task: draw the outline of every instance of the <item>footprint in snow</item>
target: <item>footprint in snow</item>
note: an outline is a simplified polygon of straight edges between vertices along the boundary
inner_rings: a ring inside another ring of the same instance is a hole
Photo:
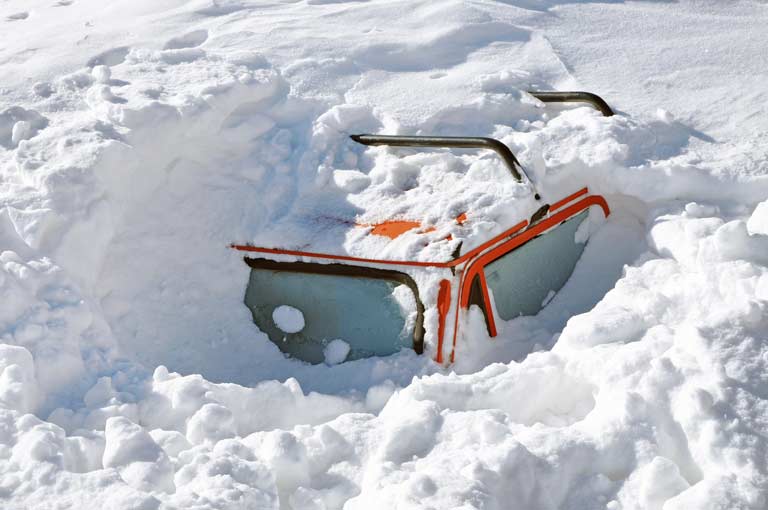
[[[203,29],[193,31],[177,37],[172,38],[166,42],[163,49],[167,50],[172,49],[180,49],[197,47],[204,43],[208,38],[208,31]]]
[[[246,9],[247,8],[238,1],[240,0],[212,0],[210,5],[194,12],[201,15],[214,17],[223,16]]]
[[[54,94],[54,90],[53,85],[48,82],[36,82],[33,86],[33,92],[37,95],[43,98],[47,98]]]
[[[112,48],[96,55],[87,61],[86,66],[92,68],[98,65],[115,66],[123,63],[131,48],[125,46]]]
[[[180,48],[182,49],[166,50],[160,51],[160,59],[164,62],[171,65],[192,62],[206,57],[205,51],[199,48]]]
[[[20,12],[8,16],[6,17],[6,21],[17,21],[26,19],[30,16],[28,12]]]
[[[72,5],[72,4],[74,0],[60,0],[53,5],[55,6],[67,6]]]

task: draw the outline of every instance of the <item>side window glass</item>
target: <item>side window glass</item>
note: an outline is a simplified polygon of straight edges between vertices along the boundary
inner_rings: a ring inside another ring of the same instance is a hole
[[[284,352],[295,358],[315,364],[323,362],[335,363],[373,356],[386,356],[405,348],[412,348],[415,310],[415,298],[408,286],[389,280],[352,276],[345,276],[252,268],[245,296],[245,304],[251,310],[255,324]]]
[[[513,251],[486,265],[484,269],[487,283],[499,317],[505,320],[510,320],[521,315],[536,315],[552,297],[568,280],[584,249],[584,240],[577,241],[577,231],[589,212],[585,210],[547,233],[533,239]]]

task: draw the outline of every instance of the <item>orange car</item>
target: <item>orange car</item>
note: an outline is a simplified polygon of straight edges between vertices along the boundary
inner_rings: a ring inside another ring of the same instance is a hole
[[[605,199],[583,188],[563,197],[542,197],[529,180],[514,154],[500,141],[489,138],[351,135],[356,142],[368,145],[491,149],[499,155],[517,182],[529,182],[534,200],[528,214],[493,238],[482,240],[467,249],[460,244],[454,253],[442,260],[398,260],[356,257],[351,255],[310,252],[283,248],[233,244],[232,248],[245,253],[245,261],[251,269],[245,300],[256,324],[285,354],[310,363],[320,363],[328,360],[328,347],[335,339],[342,342],[344,359],[351,360],[374,356],[387,356],[407,347],[420,354],[428,351],[438,363],[453,362],[464,319],[470,307],[475,305],[482,311],[490,338],[497,335],[497,322],[525,315],[535,315],[567,281],[583,251],[586,241],[579,228],[591,209],[606,217],[610,212]],[[435,230],[416,221],[393,220],[366,226],[370,235],[396,239],[405,233],[422,234]],[[581,92],[537,92],[532,94],[544,101],[588,101],[605,115],[614,114],[599,96]],[[454,221],[460,225],[472,221],[471,213],[461,213]],[[289,310],[287,323],[279,315]]]

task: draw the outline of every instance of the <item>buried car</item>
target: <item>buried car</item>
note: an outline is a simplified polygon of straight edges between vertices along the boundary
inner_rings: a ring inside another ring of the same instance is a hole
[[[475,305],[482,312],[489,337],[498,336],[498,322],[538,313],[570,277],[587,243],[586,221],[590,213],[606,217],[611,213],[605,199],[583,187],[565,196],[551,197],[539,193],[508,146],[493,138],[368,135],[351,135],[352,140],[365,145],[436,148],[490,149],[500,156],[515,181],[526,184],[530,192],[521,216],[496,235],[453,243],[454,249],[435,259],[401,259],[238,244],[230,247],[245,253],[244,262],[251,268],[244,301],[259,329],[287,355],[311,363],[330,363],[392,354],[408,347],[419,354],[427,352],[439,363],[455,362],[456,349],[469,309]],[[430,225],[408,218],[352,226],[393,243],[405,236],[429,236],[425,244],[455,242],[450,233],[442,236],[440,226]],[[585,92],[535,92],[531,94],[545,102],[587,101],[608,117],[614,113],[600,97]],[[455,216],[453,224],[461,226],[473,221],[471,210]]]

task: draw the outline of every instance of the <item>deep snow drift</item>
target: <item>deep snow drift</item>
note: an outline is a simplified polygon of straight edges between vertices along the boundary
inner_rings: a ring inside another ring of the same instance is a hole
[[[226,509],[513,508],[766,508],[768,500],[768,122],[764,117],[768,5],[758,2],[588,3],[524,0],[504,2],[256,2],[228,0],[101,2],[90,0],[5,1],[0,7],[0,505],[4,508]],[[375,221],[405,210],[438,223],[469,204],[481,216],[476,228],[491,231],[512,214],[517,194],[497,160],[479,153],[416,152],[361,147],[347,138],[353,132],[495,136],[510,146],[536,181],[554,193],[586,184],[608,199],[614,214],[594,233],[570,281],[541,314],[501,323],[499,339],[489,341],[477,316],[451,367],[411,353],[370,360],[311,366],[285,358],[255,327],[243,300],[249,270],[228,243],[258,239],[260,244],[315,243],[336,251],[353,249],[333,220]],[[545,107],[521,91],[532,88],[595,90],[620,112],[608,120],[587,107]]]

